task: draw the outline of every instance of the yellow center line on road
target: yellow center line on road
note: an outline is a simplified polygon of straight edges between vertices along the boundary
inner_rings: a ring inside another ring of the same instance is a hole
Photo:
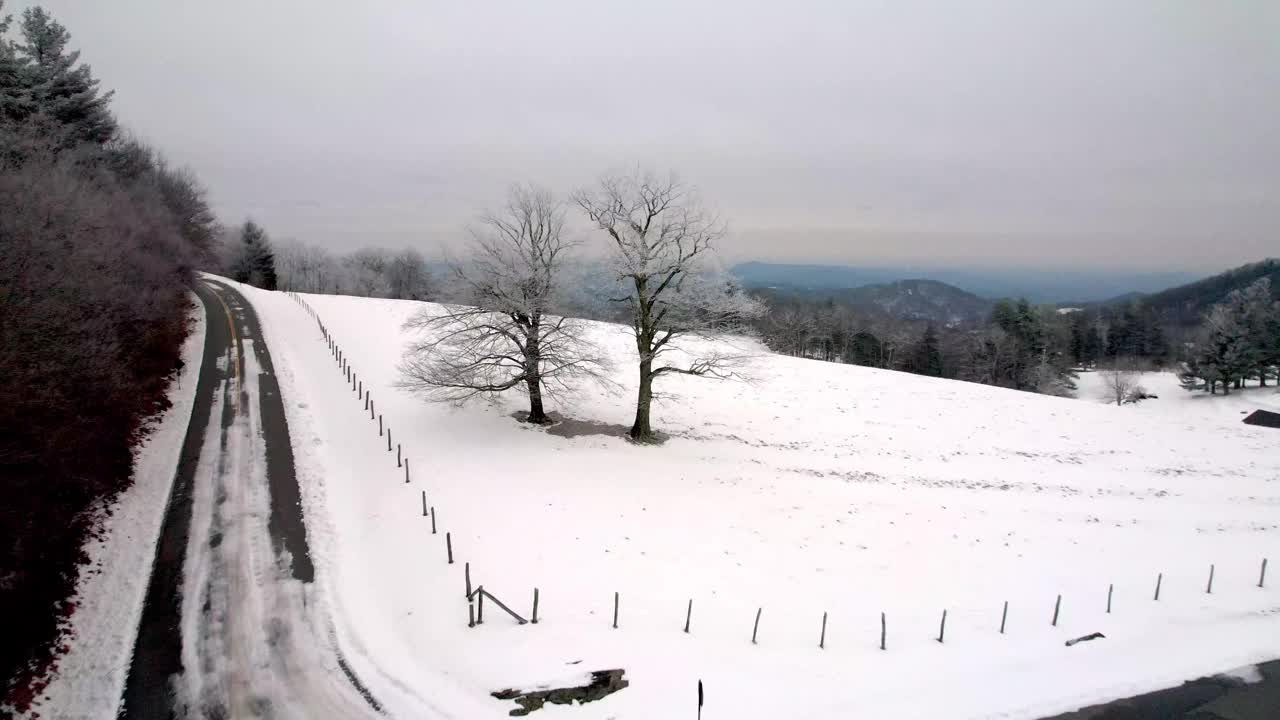
[[[233,368],[236,390],[233,400],[233,409],[237,414],[239,409],[238,405],[242,389],[242,373],[240,349],[238,337],[233,318],[232,311],[213,285],[206,283],[206,285],[219,301],[225,311],[232,340]]]

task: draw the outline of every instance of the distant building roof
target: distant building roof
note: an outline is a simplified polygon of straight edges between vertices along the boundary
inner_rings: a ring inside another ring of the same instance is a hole
[[[1247,424],[1260,426],[1280,429],[1280,413],[1278,413],[1262,410],[1257,410],[1245,418],[1243,422]]]

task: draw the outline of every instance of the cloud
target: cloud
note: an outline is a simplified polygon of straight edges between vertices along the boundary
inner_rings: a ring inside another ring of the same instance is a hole
[[[74,41],[115,96],[120,118],[200,174],[225,218],[253,214],[277,233],[336,247],[367,244],[432,246],[456,236],[478,210],[499,200],[507,182],[530,179],[567,190],[607,168],[636,163],[678,170],[733,222],[737,256],[854,262],[946,260],[1201,269],[1252,260],[1267,252],[1280,219],[1280,59],[1280,3],[1077,2],[683,2],[609,3],[590,0],[334,3],[330,2],[86,3],[65,0],[44,3],[74,33]]]

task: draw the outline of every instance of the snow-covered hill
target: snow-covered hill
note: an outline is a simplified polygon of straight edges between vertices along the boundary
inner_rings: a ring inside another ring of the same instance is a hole
[[[337,367],[312,318],[289,295],[245,289],[260,317],[284,393],[320,580],[330,588],[341,642],[374,696],[416,695],[437,707],[442,717],[505,717],[514,704],[488,698],[489,691],[561,680],[593,670],[624,667],[631,687],[582,708],[546,707],[538,716],[589,718],[693,718],[698,679],[706,688],[705,718],[1031,718],[1280,656],[1280,568],[1264,589],[1256,587],[1262,558],[1280,559],[1280,434],[1273,430],[1042,396],[885,371],[762,354],[752,364],[753,383],[664,377],[654,423],[672,437],[661,447],[636,447],[619,436],[631,418],[634,346],[622,328],[598,324],[593,331],[616,359],[620,395],[590,390],[555,408],[576,421],[549,432],[513,421],[521,396],[458,408],[426,402],[394,389],[405,320],[420,303],[308,295],[410,460],[409,479]],[[464,561],[473,579],[527,618],[535,586],[540,590],[539,624],[520,626],[489,603],[483,625],[468,629]],[[423,491],[437,515],[438,535],[420,509]],[[1107,638],[1066,647],[1065,640],[1097,631]],[[887,615],[887,650],[879,650],[882,611]],[[456,564],[446,565],[445,531],[450,533]],[[618,629],[612,629],[614,592],[621,594]],[[937,641],[942,611],[947,610],[945,644]],[[1006,633],[999,634],[1003,602],[1009,603]],[[683,632],[689,600],[693,599],[690,633]],[[828,616],[823,650],[818,647],[824,611]],[[1213,594],[1204,592],[1213,563]]]

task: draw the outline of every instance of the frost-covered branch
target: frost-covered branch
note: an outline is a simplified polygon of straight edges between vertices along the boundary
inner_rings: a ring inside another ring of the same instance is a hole
[[[627,304],[638,355],[640,379],[636,418],[630,433],[634,440],[651,440],[650,412],[653,379],[665,374],[729,377],[735,358],[715,351],[694,357],[684,364],[654,364],[683,337],[746,333],[746,320],[763,313],[763,306],[740,289],[727,275],[715,271],[708,262],[714,243],[726,235],[725,223],[702,207],[697,195],[673,175],[663,178],[637,172],[629,175],[607,175],[595,187],[574,193],[573,199],[590,221],[607,235],[613,256],[612,273],[616,288],[606,296],[619,298]]]
[[[605,359],[586,338],[583,322],[550,313],[560,300],[559,274],[573,244],[563,237],[564,205],[548,192],[530,185],[511,188],[505,206],[498,212],[485,213],[471,233],[472,253],[465,261],[452,261],[446,294],[454,304],[444,306],[442,313],[427,307],[405,323],[419,337],[410,346],[401,364],[401,385],[435,400],[458,402],[523,386],[530,398],[529,422],[546,422],[542,396],[566,391],[575,381],[586,379],[606,383]]]

